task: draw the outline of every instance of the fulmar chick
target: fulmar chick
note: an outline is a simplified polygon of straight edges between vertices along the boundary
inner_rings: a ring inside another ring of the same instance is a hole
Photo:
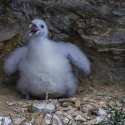
[[[20,78],[18,82],[16,87],[22,94],[26,96],[26,99],[30,99],[30,94],[34,96],[45,95],[46,91],[46,87],[48,90],[50,95],[53,94],[53,98],[55,98],[63,96],[67,97],[71,97],[75,94],[77,87],[77,80],[75,76],[73,75],[72,70],[70,63],[70,61],[80,69],[86,74],[90,74],[90,63],[88,59],[82,51],[75,45],[71,43],[57,42],[53,41],[48,38],[48,29],[46,24],[43,20],[39,19],[34,19],[29,26],[29,36],[31,36],[28,46],[18,48],[14,51],[12,53],[6,60],[4,64],[4,69],[7,74],[12,75],[17,69],[20,73]]]

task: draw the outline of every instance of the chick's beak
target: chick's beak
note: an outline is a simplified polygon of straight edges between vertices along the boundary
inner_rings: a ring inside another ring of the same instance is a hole
[[[36,24],[31,23],[29,26],[29,33],[36,34],[39,30],[39,29]]]

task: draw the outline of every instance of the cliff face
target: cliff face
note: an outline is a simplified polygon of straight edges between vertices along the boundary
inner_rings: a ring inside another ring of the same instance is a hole
[[[124,0],[109,0],[111,1],[103,0],[44,0],[2,0],[0,4],[0,15],[1,13],[0,22],[0,77],[0,84],[2,84],[6,81],[3,69],[3,63],[5,59],[10,53],[12,51],[19,46],[26,45],[29,39],[28,34],[28,25],[32,19],[37,18],[43,18],[47,22],[49,29],[50,33],[49,35],[51,39],[56,40],[65,41],[65,42],[69,41],[76,44],[78,46],[86,53],[89,58],[91,62],[92,71],[89,76],[85,76],[81,73],[79,76],[80,81],[86,83],[90,83],[94,84],[99,83],[104,83],[108,84],[113,83],[124,83],[125,79],[124,74],[125,76],[125,61],[124,63],[125,57],[125,7],[124,9],[125,4]]]

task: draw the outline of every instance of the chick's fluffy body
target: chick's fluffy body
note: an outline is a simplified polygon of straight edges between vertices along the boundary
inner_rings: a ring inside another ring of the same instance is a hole
[[[17,70],[19,70],[20,74],[20,78],[17,84],[17,88],[22,94],[26,95],[29,93],[32,95],[37,96],[41,94],[45,94],[46,92],[46,88],[48,89],[49,93],[54,94],[54,97],[64,96],[71,97],[75,94],[77,87],[77,81],[75,77],[72,72],[71,66],[69,62],[70,61],[87,74],[90,72],[90,63],[89,61],[83,52],[76,46],[74,44],[61,42],[56,42],[48,39],[46,34],[48,31],[46,32],[47,29],[43,29],[42,34],[36,35],[31,36],[31,38],[27,47],[21,47],[15,50],[6,60],[4,66],[5,72],[11,75],[12,74]],[[44,21],[37,19],[36,18],[35,23],[38,24],[38,25]],[[43,34],[45,34],[46,35],[44,37]],[[44,23],[46,26],[45,21]]]

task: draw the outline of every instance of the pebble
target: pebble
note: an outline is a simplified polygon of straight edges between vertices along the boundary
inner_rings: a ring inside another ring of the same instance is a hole
[[[89,100],[88,97],[83,97],[83,99],[81,100],[88,101]]]
[[[48,104],[44,103],[34,102],[32,105],[32,111],[35,112],[44,112],[46,110],[47,113],[51,113],[55,111],[55,105],[54,105],[51,103]]]
[[[75,102],[76,100],[75,96],[74,98],[66,99],[59,99],[59,101],[60,103],[65,102]]]
[[[20,101],[16,103],[19,105],[23,105],[23,102]]]
[[[69,107],[63,108],[61,106],[60,110],[62,111],[66,111],[69,110],[73,108],[72,106],[67,106]]]
[[[75,119],[77,121],[81,121],[85,122],[87,120],[80,115],[76,116]]]
[[[64,113],[60,111],[56,111],[55,114],[58,115],[62,115]]]
[[[122,107],[122,104],[117,101],[116,102],[116,106],[118,107]]]
[[[11,119],[8,117],[6,117],[0,116],[0,125],[9,125],[11,123]]]
[[[96,121],[98,120],[95,119],[93,119],[91,120],[82,124],[86,125],[95,125]]]
[[[29,110],[28,109],[28,108],[22,108],[21,107],[20,112],[24,113]]]
[[[14,103],[15,102],[11,101],[6,103],[10,106],[14,105]]]
[[[104,120],[105,119],[105,115],[101,115],[103,116],[98,116],[96,119],[96,123],[94,124],[97,124]]]
[[[80,101],[81,100],[77,98],[75,103],[75,107],[78,108],[79,108],[81,103]]]
[[[72,113],[72,116],[76,117],[77,116],[82,114],[82,112],[80,111],[76,111]]]
[[[103,109],[99,108],[98,111],[98,115],[107,115],[106,111]]]
[[[67,113],[72,114],[74,111],[74,109],[71,109],[67,111]]]
[[[65,117],[63,121],[64,121],[64,123],[68,124],[72,124],[71,120],[66,117]]]
[[[93,103],[93,106],[95,109],[103,107],[100,105],[95,103],[94,105]]]
[[[109,105],[114,106],[117,104],[113,101],[111,101],[110,100]]]
[[[17,117],[13,119],[15,125],[20,125],[22,121],[23,122],[26,118],[24,117]]]
[[[64,107],[71,106],[69,105],[74,106],[74,104],[70,102],[63,102],[62,105]]]
[[[56,99],[51,99],[51,101],[50,99],[51,103],[55,105],[56,104],[58,104],[58,100]]]

